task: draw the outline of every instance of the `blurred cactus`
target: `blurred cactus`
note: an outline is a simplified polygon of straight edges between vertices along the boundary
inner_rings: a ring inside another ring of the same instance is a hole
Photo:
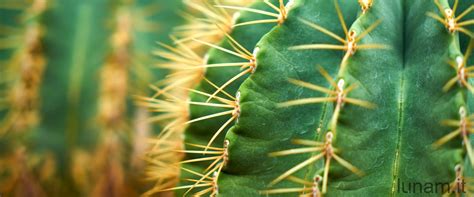
[[[146,185],[143,181],[144,158],[147,137],[152,133],[147,110],[133,105],[132,95],[147,94],[149,83],[162,77],[164,70],[151,69],[157,59],[151,55],[156,41],[169,42],[168,35],[173,27],[179,24],[181,17],[177,14],[181,9],[181,2],[154,2],[142,0],[104,1],[93,1],[1,0],[0,5],[0,18],[1,95],[0,105],[1,110],[0,143],[2,155],[0,161],[0,195],[16,196],[136,196],[141,193]]]

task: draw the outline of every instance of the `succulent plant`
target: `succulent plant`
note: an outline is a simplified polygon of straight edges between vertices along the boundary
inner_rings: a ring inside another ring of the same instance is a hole
[[[145,185],[142,180],[144,165],[142,158],[145,153],[147,137],[152,134],[152,128],[147,121],[149,114],[145,108],[134,106],[132,95],[148,94],[147,84],[164,76],[165,70],[150,69],[157,59],[150,54],[155,46],[155,41],[169,42],[168,35],[171,29],[182,21],[177,13],[183,4],[179,1],[166,2],[162,1],[154,2],[139,0],[108,1],[104,0],[88,1],[8,0],[1,0],[0,5],[0,144],[0,196],[136,196],[142,192]]]
[[[219,2],[191,1],[195,7],[204,6],[209,9],[199,9],[205,18],[189,22],[215,22],[188,26],[175,39],[175,46],[167,46],[156,54],[170,61],[161,65],[172,73],[154,88],[157,93],[143,103],[159,113],[155,117],[165,128],[157,138],[148,158],[153,164],[149,171],[157,183],[146,195],[164,192],[175,191],[178,196],[190,195],[201,196],[262,196],[270,195],[293,196],[410,196],[473,195],[472,183],[474,156],[471,145],[473,96],[474,89],[471,83],[473,59],[471,55],[473,46],[474,1],[468,0],[361,0],[357,1],[319,0],[270,1],[264,0],[245,6]],[[202,35],[195,33],[212,27],[212,34]],[[231,18],[230,11],[236,11]]]
[[[473,96],[474,0],[193,0],[152,2],[144,0],[92,1],[2,0],[0,4],[0,179],[0,196],[136,196],[144,192],[142,196],[297,196],[474,196],[473,107]],[[154,181],[153,186],[148,186],[142,180]]]

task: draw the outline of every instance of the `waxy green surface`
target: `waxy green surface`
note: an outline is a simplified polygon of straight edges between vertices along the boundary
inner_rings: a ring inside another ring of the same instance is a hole
[[[443,25],[425,14],[429,12],[440,13],[432,0],[413,1],[399,0],[394,1],[375,1],[373,6],[366,14],[362,14],[350,28],[360,33],[378,20],[383,21],[376,29],[360,40],[359,44],[372,43],[387,45],[388,49],[359,50],[348,60],[347,70],[340,76],[349,84],[357,83],[359,88],[349,94],[350,98],[365,100],[377,105],[374,110],[348,104],[343,107],[338,123],[336,139],[333,145],[340,150],[339,155],[364,172],[365,176],[359,177],[332,160],[327,196],[363,196],[372,195],[399,196],[410,195],[397,192],[397,182],[452,182],[454,178],[454,166],[463,160],[461,141],[457,138],[437,149],[432,148],[433,143],[454,129],[441,125],[441,121],[447,119],[459,119],[459,107],[465,105],[467,91],[457,86],[446,92],[441,89],[449,79],[455,76],[455,71],[445,62],[460,54],[456,47],[457,37],[448,32]],[[301,44],[320,43],[335,43],[328,36],[304,27],[296,18],[303,18],[316,23],[344,37],[335,13],[333,4],[326,1],[296,1],[297,5],[283,27],[276,28],[259,42],[260,49],[257,72],[244,82],[240,90],[242,94],[241,101],[242,112],[239,121],[226,136],[230,141],[229,162],[220,178],[219,189],[223,196],[237,192],[248,195],[258,195],[260,191],[267,189],[269,182],[297,164],[307,159],[309,155],[288,156],[275,158],[269,157],[267,153],[292,148],[291,139],[318,139],[315,131],[319,126],[324,131],[332,114],[332,104],[314,104],[278,109],[275,104],[294,99],[325,96],[315,92],[292,85],[286,79],[293,78],[329,87],[327,83],[315,69],[315,65],[321,65],[335,77],[343,52],[319,51],[288,51],[289,47]],[[321,164],[315,164],[294,174],[311,182],[315,169],[321,168]],[[340,3],[345,16],[355,17],[356,13],[348,3]],[[286,188],[298,186],[288,181],[284,181],[272,188]]]
[[[289,14],[288,18],[282,26],[277,27],[259,42],[260,51],[257,57],[258,66],[256,72],[244,82],[240,89],[241,93],[241,114],[238,122],[225,137],[230,140],[229,153],[229,162],[220,178],[220,191],[222,195],[230,195],[235,192],[248,196],[259,195],[260,191],[265,189],[270,181],[276,178],[283,172],[307,158],[309,154],[277,158],[270,158],[267,153],[297,147],[291,144],[291,139],[314,139],[318,137],[315,132],[321,122],[327,122],[331,111],[330,105],[311,105],[288,108],[278,108],[276,104],[297,98],[326,96],[323,94],[298,87],[288,82],[289,78],[297,79],[325,86],[329,85],[317,70],[317,65],[323,66],[332,76],[337,72],[343,53],[339,51],[312,51],[308,50],[302,51],[289,50],[289,47],[304,44],[318,43],[339,44],[335,40],[302,23],[300,19],[314,22],[340,35],[344,34],[333,3],[324,0],[316,1],[296,1]],[[339,2],[344,13],[346,23],[351,24],[356,18],[359,8],[357,2],[345,3]],[[295,183],[286,182],[276,185],[276,188],[295,187]],[[306,172],[314,172],[314,168],[297,173],[302,178]],[[312,175],[308,175],[308,179],[312,179]]]
[[[232,115],[227,115],[221,117],[190,123],[185,132],[185,142],[194,144],[207,145],[209,141],[212,137],[219,129]],[[257,25],[251,25],[234,27],[232,31],[229,35],[247,50],[252,53],[257,43],[261,37],[270,31],[276,24],[259,24]],[[220,86],[239,73],[243,71],[238,67],[222,67],[218,68],[207,68],[204,76],[213,83]],[[209,50],[207,64],[231,63],[236,62],[248,62],[248,60],[235,56],[213,48]],[[190,105],[190,120],[216,113],[231,110],[227,108],[216,108],[205,106]],[[270,17],[246,11],[242,11],[235,24],[262,19],[268,19]],[[238,79],[224,89],[224,90],[235,97],[240,84],[250,75],[246,75]],[[190,164],[184,164],[183,167],[194,170],[201,173],[212,162],[198,162]],[[194,88],[195,89],[212,95],[217,89],[204,80]],[[222,147],[224,142],[224,137],[227,130],[235,123],[231,123],[216,139],[212,145],[214,147]],[[249,7],[253,7],[252,8],[275,12],[263,2],[257,2]],[[190,100],[196,102],[206,102],[208,97],[200,95],[195,93],[191,93]],[[224,38],[218,45],[227,49],[232,50],[229,38]],[[185,159],[204,157],[202,154],[188,154]],[[181,178],[185,178],[196,177],[182,170]],[[231,100],[233,100],[220,92],[218,96]],[[187,146],[187,150],[194,150],[197,148]],[[271,3],[278,6],[278,1],[274,0]],[[213,99],[210,103],[221,103]],[[182,183],[184,186],[190,183]],[[177,191],[179,196],[181,191]],[[191,193],[195,193],[194,189]]]

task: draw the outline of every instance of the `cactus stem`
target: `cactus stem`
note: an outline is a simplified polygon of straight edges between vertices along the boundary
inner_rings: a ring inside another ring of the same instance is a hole
[[[474,10],[474,5],[471,6],[460,14],[457,18],[455,15],[458,3],[459,0],[455,0],[455,3],[453,9],[449,8],[443,8],[443,7],[439,2],[439,0],[435,0],[435,3],[444,18],[443,18],[436,14],[432,12],[428,12],[427,14],[428,16],[433,18],[443,24],[447,29],[450,33],[454,33],[457,31],[464,33],[470,37],[474,37],[474,33],[463,27],[473,25],[474,21],[472,20],[465,21],[461,22],[459,22],[462,18]]]
[[[313,156],[299,164],[288,170],[281,175],[270,183],[271,186],[278,183],[292,174],[301,169],[319,160],[324,157],[326,158],[325,165],[323,175],[323,186],[322,191],[324,194],[327,190],[327,186],[329,170],[330,163],[332,159],[333,159],[341,165],[349,170],[359,176],[363,176],[363,173],[358,169],[348,162],[340,157],[334,152],[336,151],[332,145],[334,136],[332,132],[328,132],[326,135],[326,139],[324,144],[314,146],[313,152],[318,153],[317,155]],[[291,149],[293,150],[282,151],[278,152],[270,153],[270,156],[283,156],[295,154],[306,153],[311,152],[303,149]]]

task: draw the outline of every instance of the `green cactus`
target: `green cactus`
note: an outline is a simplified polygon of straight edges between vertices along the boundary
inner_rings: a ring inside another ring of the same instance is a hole
[[[258,1],[247,8],[217,3],[217,8],[239,11],[240,16],[223,35],[230,34],[218,43],[195,38],[194,42],[212,47],[204,56],[184,59],[204,60],[203,66],[193,60],[193,66],[207,69],[201,82],[194,84],[188,98],[165,95],[166,90],[180,89],[179,85],[159,88],[157,93],[180,104],[183,109],[190,105],[189,112],[179,115],[187,126],[184,132],[185,148],[177,147],[176,152],[187,153],[179,166],[181,170],[181,182],[175,186],[159,182],[150,193],[177,190],[177,195],[246,196],[274,195],[289,196],[415,196],[464,195],[469,196],[473,194],[471,179],[474,163],[470,137],[471,131],[473,85],[470,86],[473,40],[474,1],[420,0],[362,0],[356,1],[297,0],[289,2],[275,1]],[[213,64],[230,65],[240,61],[241,70],[225,68],[210,68]],[[153,150],[155,163],[164,157],[158,156],[174,150],[167,149]],[[156,141],[158,147],[175,142],[161,136]],[[176,112],[158,104],[154,106],[157,111]],[[176,169],[176,164],[172,163],[159,169]],[[153,97],[150,103],[161,103],[160,97]],[[232,76],[238,80],[226,83]],[[253,58],[235,58],[240,55]],[[193,69],[199,74],[203,70]],[[192,42],[183,45],[193,46]]]
[[[145,108],[133,106],[132,95],[148,95],[147,84],[165,75],[165,70],[150,69],[157,59],[151,55],[156,40],[170,43],[168,35],[173,27],[180,23],[181,19],[178,15],[182,3],[178,1],[168,2],[151,2],[143,0],[103,1],[59,1],[37,0],[30,1],[2,0],[0,4],[0,51],[1,62],[0,79],[1,94],[0,109],[0,153],[0,195],[14,196],[136,196],[144,191],[143,175],[145,164],[142,159],[147,147],[145,142],[152,130],[147,120],[149,115]]]

